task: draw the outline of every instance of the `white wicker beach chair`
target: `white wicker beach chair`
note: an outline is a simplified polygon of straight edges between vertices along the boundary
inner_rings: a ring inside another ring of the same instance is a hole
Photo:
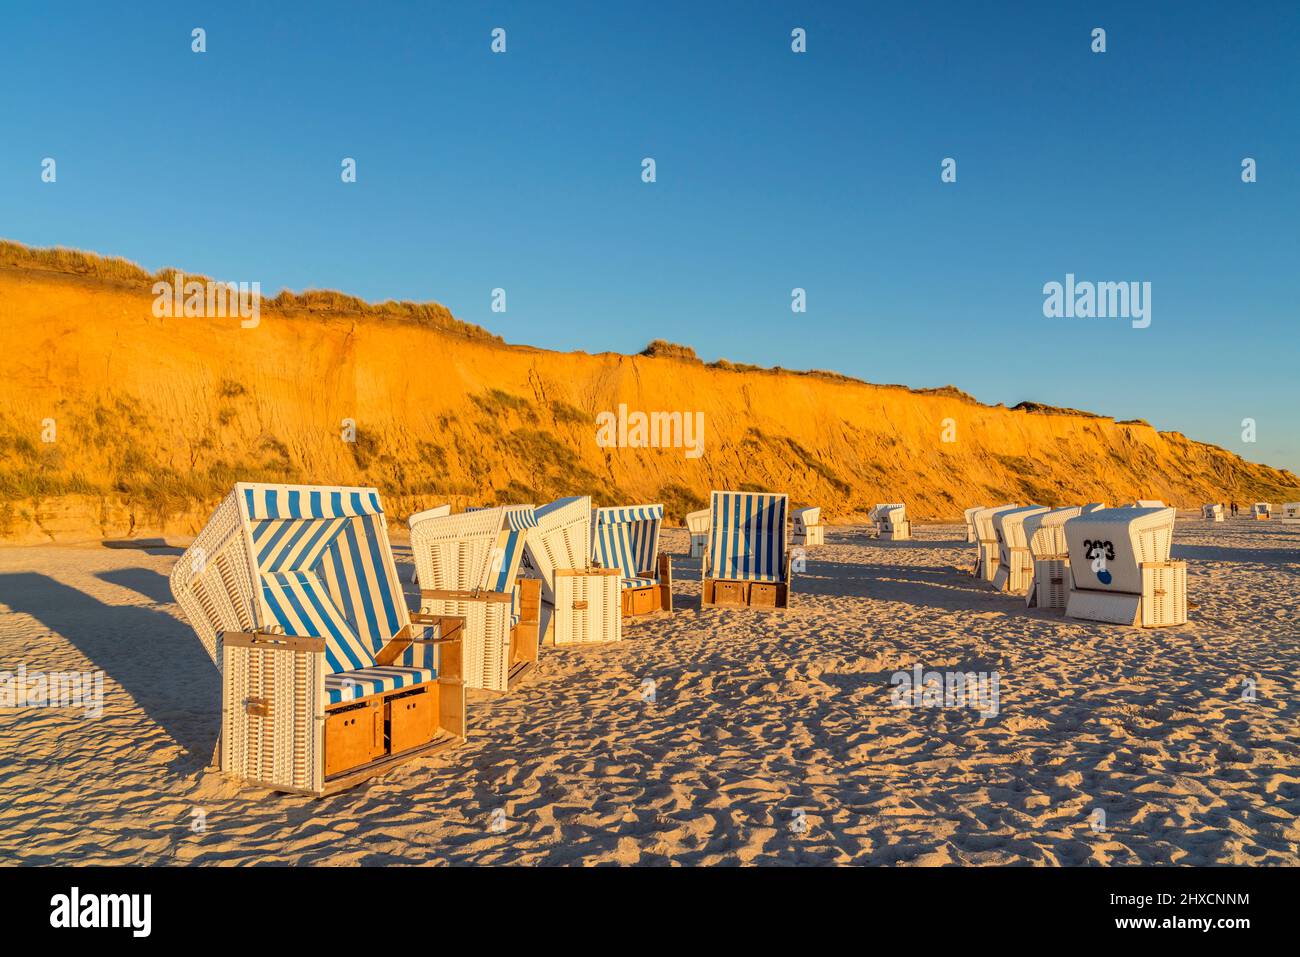
[[[1128,508],[1098,510],[1072,518],[1065,525],[1072,579],[1066,614],[1072,618],[1154,627],[1185,624],[1187,617],[1186,562],[1170,560],[1176,511],[1172,508]]]
[[[621,573],[618,569],[597,567],[592,563],[591,508],[590,496],[563,498],[535,509],[536,527],[529,533],[526,543],[528,572],[542,581],[542,630],[544,643],[559,645],[617,641],[622,639]]]
[[[463,673],[467,687],[505,692],[535,665],[537,659],[540,580],[518,577],[527,534],[535,524],[532,507],[478,509],[457,515],[415,515],[410,518],[411,544],[420,586],[422,612],[433,615],[452,615],[464,618]]]
[[[1032,577],[1026,595],[1026,606],[1064,610],[1068,598],[1069,580],[1068,546],[1064,531],[1064,523],[1082,513],[1085,507],[1073,506],[1028,515],[1023,521],[1023,532],[1032,562]]]
[[[999,512],[993,519],[994,534],[998,544],[998,565],[992,584],[996,591],[1022,595],[1029,589],[1033,574],[1033,560],[1023,523],[1027,517],[1044,514],[1050,510],[1043,506],[1025,506]]]
[[[976,531],[976,558],[971,574],[984,581],[993,582],[999,563],[999,546],[993,523],[995,516],[1001,512],[1018,507],[1013,504],[1009,505],[981,508],[972,515]]]
[[[448,504],[443,504],[430,509],[415,513],[408,518],[408,527],[417,520],[446,516],[451,513],[451,506]],[[413,567],[411,573],[410,581],[415,584],[418,580],[418,571]]]
[[[710,534],[702,565],[702,606],[735,606],[763,608],[789,607],[792,578],[790,555],[785,544],[788,496],[784,494],[720,491],[711,492]]]
[[[664,511],[663,504],[598,508],[592,512],[592,559],[597,566],[618,569],[620,573],[621,608],[623,617],[646,614],[658,610],[672,611],[672,572],[670,555],[659,553],[659,537]]]
[[[1285,524],[1300,524],[1300,502],[1292,502],[1283,504],[1282,511],[1281,522]]]
[[[686,526],[690,537],[690,547],[689,556],[693,558],[701,558],[706,548],[708,538],[710,514],[709,508],[689,513],[685,517]]]
[[[792,544],[806,547],[824,544],[824,527],[820,521],[821,507],[805,507],[792,511]]]
[[[982,506],[975,506],[964,510],[964,517],[966,525],[966,539],[968,543],[975,543],[977,539],[974,517],[975,513],[981,510]]]
[[[1218,503],[1206,504],[1202,506],[1202,518],[1212,522],[1220,523],[1225,521],[1225,511],[1223,505]]]
[[[905,506],[900,503],[882,503],[874,506],[869,513],[869,520],[875,523],[874,534],[883,539],[905,540],[910,538],[910,524],[907,520]]]
[[[170,576],[173,595],[222,675],[221,769],[237,778],[279,790],[323,794],[342,789],[401,762],[463,741],[465,733],[464,689],[460,675],[461,619],[409,613],[391,552],[382,504],[376,489],[238,483],[178,561]]]
[[[1251,513],[1253,518],[1257,520],[1266,520],[1271,519],[1272,513],[1272,504],[1263,502],[1257,502],[1252,505]]]

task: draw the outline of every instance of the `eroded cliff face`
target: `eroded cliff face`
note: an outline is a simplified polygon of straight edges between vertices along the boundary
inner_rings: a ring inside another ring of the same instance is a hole
[[[958,394],[922,393],[811,374],[719,368],[683,358],[551,352],[503,344],[456,330],[315,307],[264,312],[256,328],[241,328],[239,319],[155,318],[148,289],[130,282],[9,265],[0,268],[0,534],[8,541],[66,541],[194,531],[235,480],[378,485],[395,520],[444,500],[456,505],[548,500],[566,494],[591,494],[598,504],[664,502],[674,518],[705,504],[710,488],[758,488],[789,492],[794,505],[820,504],[831,522],[859,516],[877,501],[905,501],[914,519],[956,519],[968,505],[1016,500],[1048,504],[1157,498],[1187,508],[1232,496],[1240,501],[1300,499],[1297,477],[1172,433],[1087,415],[986,407]],[[636,413],[681,413],[703,423],[702,449],[614,447],[598,440],[602,412],[616,415],[626,406],[629,443],[638,440]]]

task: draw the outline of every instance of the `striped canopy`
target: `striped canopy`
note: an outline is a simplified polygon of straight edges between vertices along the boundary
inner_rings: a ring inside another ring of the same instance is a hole
[[[711,528],[704,575],[709,578],[771,582],[783,580],[788,496],[784,494],[713,491],[711,497]]]
[[[374,666],[376,653],[410,622],[389,545],[385,518],[377,489],[265,485],[240,483],[238,496],[259,582],[257,593],[260,626],[294,636],[325,638],[327,672],[336,673]],[[407,649],[408,664],[423,666],[425,652]]]
[[[516,582],[524,553],[529,530],[537,526],[535,510],[530,506],[508,506],[504,508],[505,521],[483,586],[489,590],[500,592],[512,592],[517,586]]]
[[[623,588],[658,583],[657,560],[659,535],[664,509],[662,504],[601,508],[593,510],[593,559],[606,568],[616,568],[621,572]]]

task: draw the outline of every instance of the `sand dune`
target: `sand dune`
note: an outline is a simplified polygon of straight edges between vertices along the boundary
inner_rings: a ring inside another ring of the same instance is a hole
[[[986,591],[964,573],[969,553],[956,526],[917,527],[914,542],[871,542],[860,528],[834,527],[798,581],[797,607],[785,614],[698,609],[698,564],[685,558],[685,533],[665,534],[678,571],[678,612],[634,621],[621,645],[544,651],[539,670],[511,697],[475,700],[467,746],[403,766],[369,785],[321,801],[244,788],[206,770],[217,732],[218,675],[170,601],[165,578],[178,550],[48,546],[0,550],[0,669],[105,670],[105,706],[98,721],[67,710],[29,708],[0,712],[0,862],[136,863],[933,864],[1300,864],[1300,713],[1294,704],[1300,655],[1300,533],[1274,524],[1184,522],[1178,528],[1174,557],[1188,558],[1193,620],[1185,627],[1149,632],[1067,620]],[[1000,714],[985,719],[972,709],[901,709],[891,706],[889,675],[914,665],[1000,673]],[[1257,701],[1241,700],[1245,677],[1257,680]],[[1089,826],[1096,807],[1107,815],[1104,832]]]

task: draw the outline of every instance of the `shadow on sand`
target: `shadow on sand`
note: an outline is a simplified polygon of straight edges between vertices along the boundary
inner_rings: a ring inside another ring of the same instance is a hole
[[[167,613],[137,606],[112,606],[63,583],[38,573],[0,574],[0,601],[15,611],[28,614],[73,644],[92,664],[118,683],[143,711],[188,753],[177,771],[197,769],[209,763],[217,737],[220,708],[219,673],[189,628]],[[104,579],[138,589],[143,594],[158,590],[161,574],[143,569],[129,569],[103,575]]]

